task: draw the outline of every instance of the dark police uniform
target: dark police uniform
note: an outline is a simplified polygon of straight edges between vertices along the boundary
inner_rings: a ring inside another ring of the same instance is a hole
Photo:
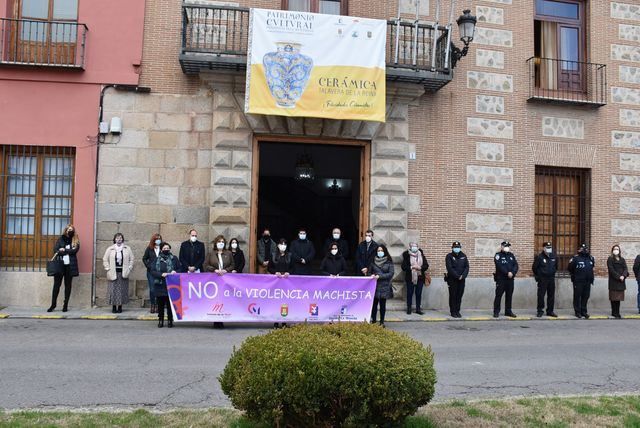
[[[594,273],[595,259],[589,254],[587,244],[582,244],[578,253],[569,260],[568,271],[570,272],[574,290],[573,301],[575,316],[579,318],[582,317],[588,319],[589,315],[587,311],[587,303],[590,296],[591,286],[594,281]]]
[[[452,251],[445,257],[446,271],[446,280],[449,290],[449,303],[451,316],[455,318],[460,318],[461,302],[464,293],[465,285],[465,280],[469,272],[469,264],[467,256],[461,251],[454,253],[453,248],[461,248],[461,244],[457,241],[452,244]]]
[[[542,316],[544,308],[544,301],[545,293],[547,296],[547,315],[555,317],[554,309],[555,293],[555,276],[557,269],[557,258],[555,253],[548,254],[543,250],[534,260],[532,267],[533,274],[538,285],[537,296],[537,317]],[[552,248],[551,242],[546,242],[544,245],[545,248]]]
[[[494,303],[494,317],[499,317],[502,295],[505,294],[505,316],[516,317],[512,310],[512,297],[514,289],[514,280],[519,268],[517,260],[514,254],[502,250],[495,254],[494,260],[496,271],[494,275],[496,283],[496,291]],[[501,247],[510,247],[509,241],[503,241]],[[507,277],[509,272],[514,276],[511,278]]]

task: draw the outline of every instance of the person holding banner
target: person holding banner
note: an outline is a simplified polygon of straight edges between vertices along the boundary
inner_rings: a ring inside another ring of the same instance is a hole
[[[147,277],[149,290],[150,304],[150,313],[157,313],[158,308],[155,293],[155,279],[151,272],[157,258],[161,251],[160,246],[162,242],[162,236],[158,233],[154,233],[151,237],[149,244],[145,250],[142,260],[147,270]]]
[[[394,266],[390,255],[385,245],[378,245],[374,259],[368,269],[372,277],[375,277],[377,281],[371,316],[371,323],[375,323],[378,309],[378,303],[380,306],[380,326],[384,327],[384,321],[386,310],[386,303],[387,299],[393,298],[392,280],[394,275]]]
[[[339,250],[339,246],[336,242],[330,245],[328,253],[324,258],[321,263],[320,269],[323,275],[328,276],[334,277],[341,276],[345,276],[347,271],[347,267],[345,259]]]
[[[313,243],[309,240],[307,238],[306,228],[303,227],[298,229],[298,239],[294,240],[291,245],[290,250],[294,263],[294,268],[292,274],[301,275],[311,275],[312,273],[311,263],[315,256],[315,249]]]
[[[269,267],[268,269],[271,274],[274,274],[278,277],[288,277],[291,272],[292,274],[294,267],[293,255],[287,251],[287,243],[286,239],[282,238],[278,242],[278,250],[273,259],[269,263]],[[279,322],[274,323],[274,328],[279,328],[281,325],[286,327],[286,323],[279,324]]]
[[[244,269],[245,265],[245,257],[243,251],[239,247],[239,242],[237,238],[232,238],[229,243],[229,247],[228,249],[232,254],[233,259],[234,263],[234,271],[232,272],[242,273]]]
[[[372,230],[367,230],[365,233],[365,237],[364,241],[359,244],[356,250],[355,260],[356,266],[356,274],[359,275],[366,276],[368,273],[368,268],[371,264],[376,253],[377,243],[373,239],[374,234]]]
[[[168,294],[166,279],[167,276],[181,271],[181,266],[178,258],[171,253],[171,245],[164,241],[160,246],[161,250],[152,267],[152,274],[155,279],[155,291],[158,307],[158,327],[161,328],[164,326],[164,312],[166,307],[168,323],[169,328],[173,328],[173,314]]]
[[[270,230],[265,228],[262,235],[262,238],[258,240],[257,247],[258,273],[264,274],[268,272],[269,263],[275,255],[277,250],[275,242],[271,238]]]

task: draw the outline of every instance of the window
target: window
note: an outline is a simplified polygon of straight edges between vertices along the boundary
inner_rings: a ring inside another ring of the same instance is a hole
[[[16,28],[12,29],[12,40],[17,39],[12,45],[12,56],[14,61],[29,63],[54,64],[74,64],[78,35],[78,0],[21,0],[17,9],[20,21]]]
[[[283,10],[300,11],[326,14],[341,15],[347,15],[347,1],[345,0],[283,0]]]
[[[2,191],[0,201],[1,232],[0,237],[0,268],[36,270],[44,267],[53,254],[53,245],[65,226],[71,222],[72,214],[74,175],[74,149],[59,147],[45,148],[29,146],[0,146],[0,183]]]
[[[535,175],[535,252],[539,250],[545,241],[551,241],[558,256],[558,270],[566,270],[569,260],[575,253],[580,243],[588,241],[590,232],[590,170],[536,166]]]
[[[577,0],[535,0],[534,41],[535,39],[534,54],[537,59],[536,80],[536,87],[552,90],[584,91],[584,72],[582,62],[585,62],[585,47],[584,2]]]

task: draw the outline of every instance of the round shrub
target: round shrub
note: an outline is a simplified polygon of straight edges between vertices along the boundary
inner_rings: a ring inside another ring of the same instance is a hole
[[[339,323],[327,325],[302,324],[247,339],[233,354],[219,379],[223,390],[235,407],[245,411],[249,419],[270,425],[296,427],[325,427],[379,425],[399,422],[430,401],[434,394],[436,378],[431,349],[405,335],[365,323]]]

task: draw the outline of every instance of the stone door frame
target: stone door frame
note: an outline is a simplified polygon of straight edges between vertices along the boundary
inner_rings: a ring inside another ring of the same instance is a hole
[[[254,134],[252,144],[252,178],[250,212],[250,239],[258,236],[258,202],[259,180],[259,164],[260,144],[269,143],[307,144],[361,147],[360,172],[359,215],[358,223],[360,240],[364,239],[364,232],[369,229],[370,207],[370,186],[371,164],[371,140],[363,140],[343,139],[277,135],[258,135]],[[249,253],[249,273],[256,273],[256,265],[257,249],[256,245],[251,245]]]

